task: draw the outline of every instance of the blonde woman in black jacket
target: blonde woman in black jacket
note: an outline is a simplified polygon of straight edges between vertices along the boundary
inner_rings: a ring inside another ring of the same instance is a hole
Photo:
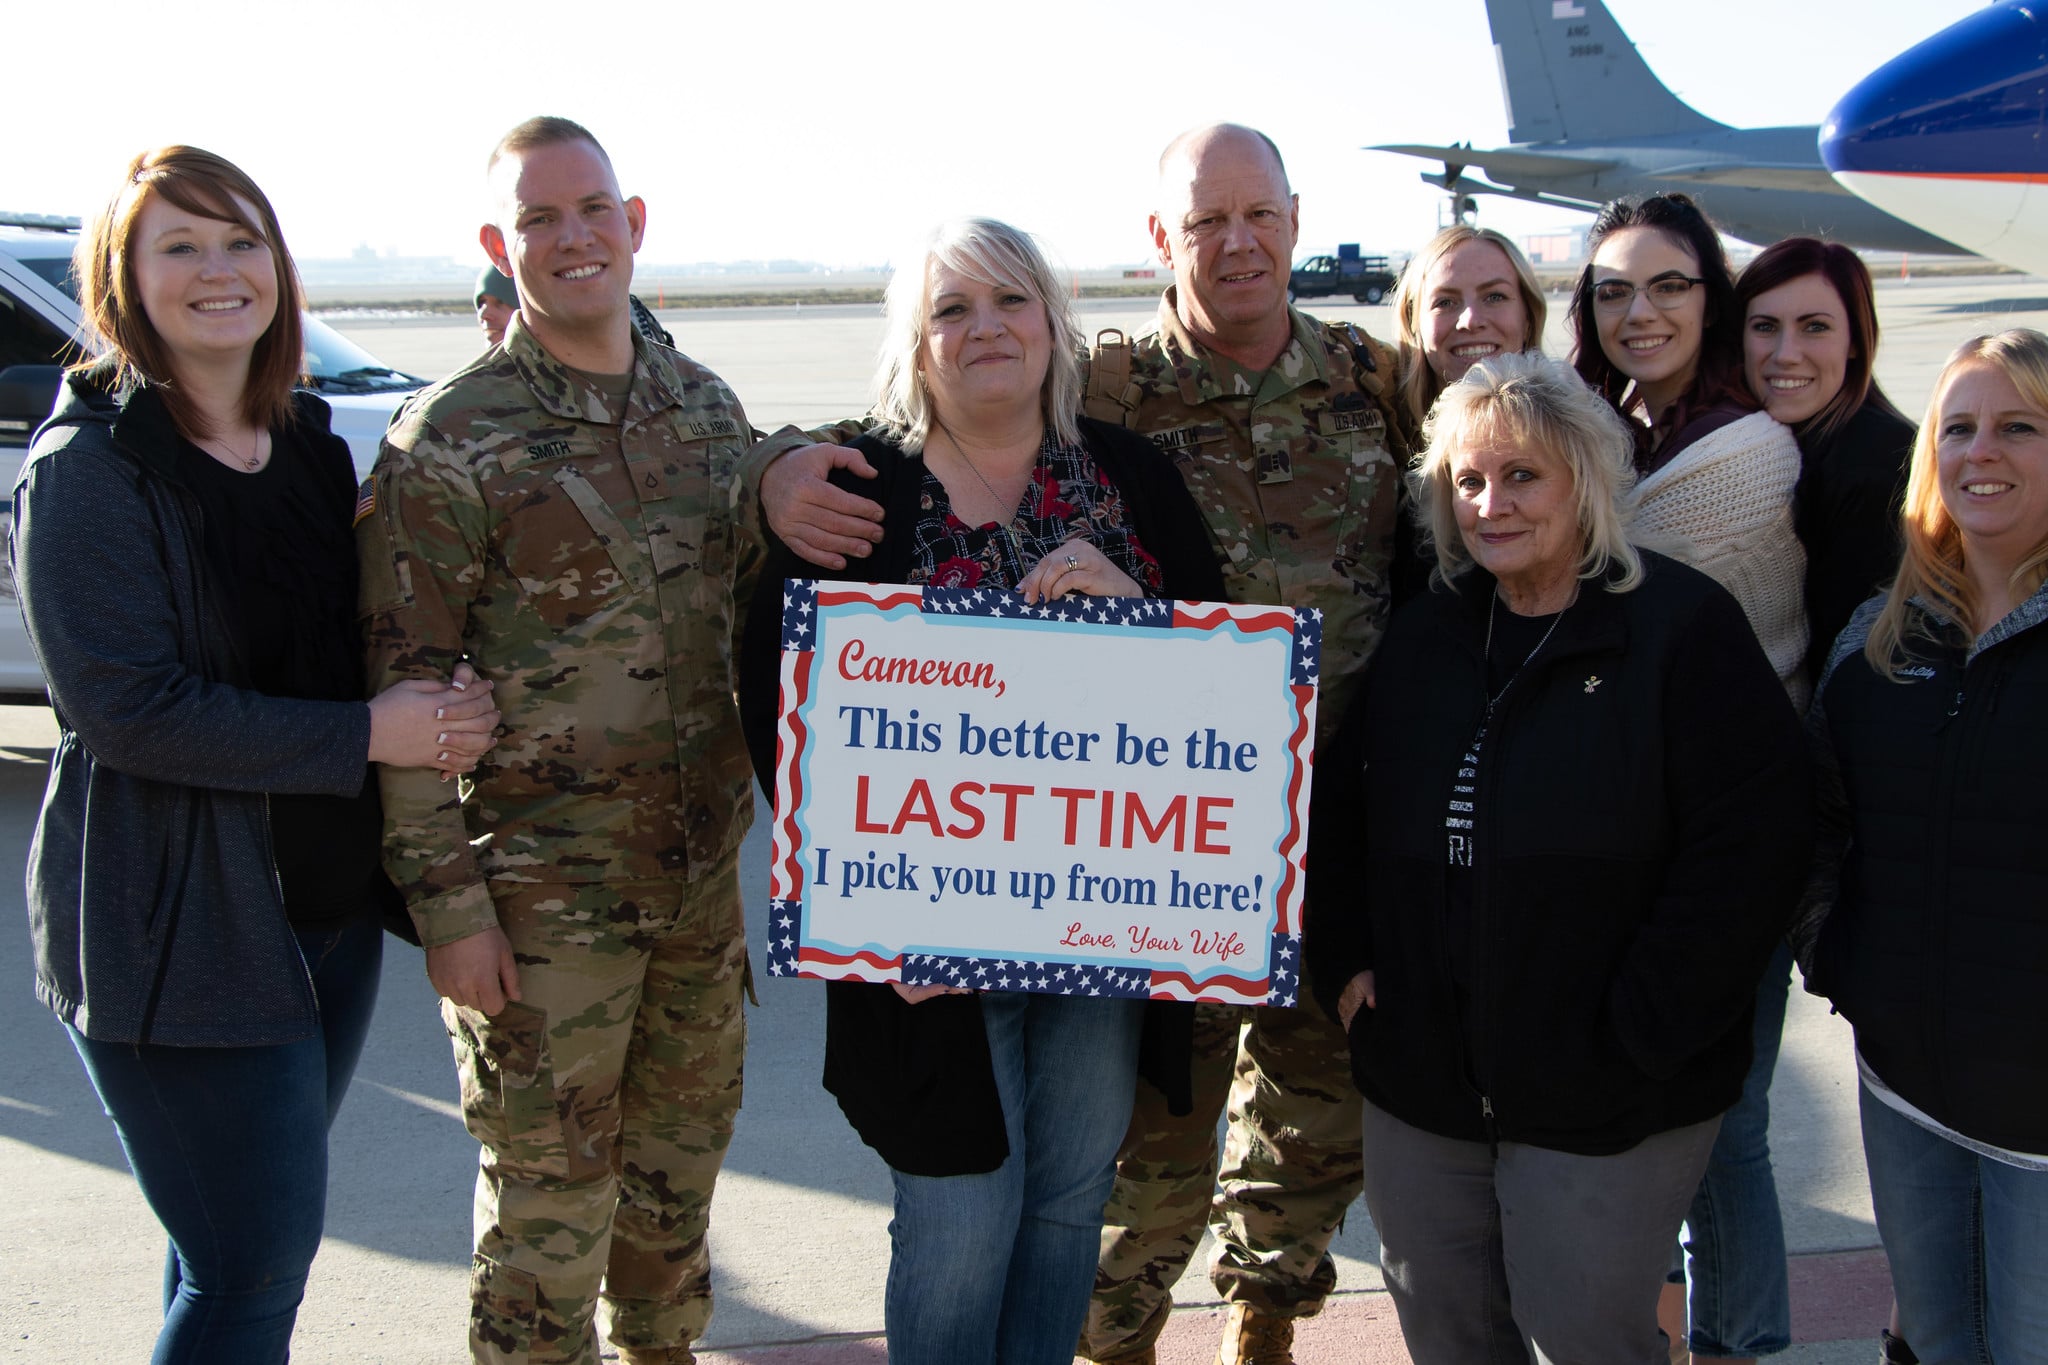
[[[1900,1333],[1925,1362],[2041,1360],[2048,1337],[2048,845],[2040,837],[2039,790],[2048,755],[2048,495],[2048,335],[2016,329],[1965,343],[1942,370],[1915,445],[1903,517],[1904,556],[1894,585],[1857,612],[1837,643],[1808,721],[1816,753],[1822,829],[1813,894],[1794,936],[1810,991],[1827,996],[1855,1028],[1863,1137],[1877,1227],[1891,1265]]]
[[[1531,354],[1483,361],[1440,397],[1415,480],[1444,581],[1397,613],[1314,792],[1309,885],[1311,975],[1347,1028],[1365,1108],[1366,1192],[1410,1355],[1419,1363],[1522,1360],[1525,1334],[1551,1359],[1637,1365],[1662,1353],[1655,1311],[1673,1240],[1748,1064],[1750,1007],[1763,964],[1787,923],[1810,847],[1809,793],[1794,711],[1733,597],[1702,574],[1625,542],[1615,501],[1629,480],[1631,441],[1619,418],[1562,363]]]

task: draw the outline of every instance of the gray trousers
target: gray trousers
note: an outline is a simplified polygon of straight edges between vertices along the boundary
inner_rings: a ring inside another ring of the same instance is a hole
[[[1655,1313],[1673,1242],[1701,1180],[1721,1120],[1659,1133],[1620,1154],[1588,1157],[1518,1143],[1484,1144],[1446,1139],[1415,1128],[1364,1103],[1365,1199],[1381,1239],[1383,1269],[1413,1365],[1527,1365],[1531,1358],[1558,1365],[1664,1365],[1667,1350]]]

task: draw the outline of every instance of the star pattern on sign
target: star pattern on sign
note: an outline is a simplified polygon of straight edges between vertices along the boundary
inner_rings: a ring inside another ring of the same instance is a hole
[[[767,969],[770,976],[795,976],[798,972],[798,934],[802,903],[793,899],[770,898],[770,929],[767,958]]]
[[[903,957],[902,981],[909,986],[934,985],[965,986],[976,989],[1012,990],[1051,994],[1143,998],[1149,995],[1152,983],[1150,970],[1061,962],[912,953]]]
[[[923,588],[923,608],[927,613],[987,617],[997,619],[1050,620],[1125,627],[1170,628],[1173,621],[1172,602],[1160,599],[1068,597],[1028,605],[1017,593],[986,589],[947,589],[929,587]]]
[[[1296,609],[1294,613],[1296,620],[1291,666],[1291,676],[1295,685],[1313,685],[1318,681],[1322,620],[1321,609]]]
[[[1293,1006],[1300,986],[1299,970],[1301,955],[1301,939],[1299,935],[1276,932],[1271,936],[1269,961],[1271,965],[1268,999],[1270,1003],[1284,1007]]]
[[[815,625],[811,618],[815,610],[818,585],[816,580],[792,579],[785,582],[785,600],[783,617],[782,648],[786,651],[802,651],[811,648]]]

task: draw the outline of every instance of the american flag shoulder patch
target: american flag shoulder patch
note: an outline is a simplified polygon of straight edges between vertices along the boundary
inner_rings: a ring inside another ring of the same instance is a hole
[[[360,484],[353,514],[352,526],[359,524],[376,510],[376,495],[374,478],[365,478]]]

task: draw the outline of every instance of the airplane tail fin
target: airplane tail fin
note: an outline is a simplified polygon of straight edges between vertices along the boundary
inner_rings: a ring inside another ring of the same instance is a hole
[[[1670,91],[1650,69],[1602,0],[1485,0],[1508,116],[1510,142],[1515,144],[1667,135],[1726,127],[1691,108]]]

